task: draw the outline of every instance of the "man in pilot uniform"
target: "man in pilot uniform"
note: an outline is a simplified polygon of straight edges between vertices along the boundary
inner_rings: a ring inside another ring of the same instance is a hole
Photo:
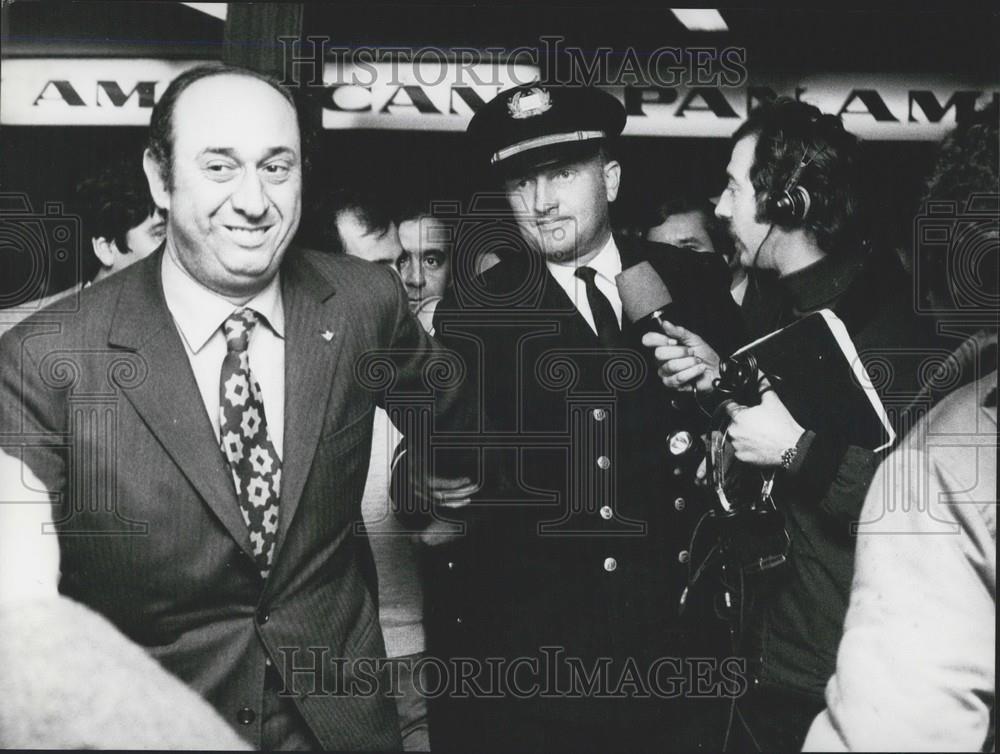
[[[455,282],[436,315],[436,334],[462,356],[480,402],[463,438],[470,474],[483,488],[457,517],[466,526],[461,537],[428,549],[426,621],[430,654],[449,660],[473,685],[455,682],[436,704],[434,749],[611,750],[641,747],[692,749],[724,726],[718,701],[694,697],[726,694],[716,672],[703,666],[701,688],[691,685],[695,657],[710,657],[718,648],[706,617],[678,616],[679,599],[691,573],[691,530],[704,509],[704,491],[695,486],[698,437],[707,424],[693,394],[665,390],[636,328],[624,320],[615,278],[624,268],[649,259],[673,296],[675,321],[702,329],[723,355],[742,342],[738,311],[728,292],[728,273],[720,258],[644,241],[626,243],[612,234],[608,207],[618,194],[621,165],[608,154],[608,142],[622,132],[627,115],[617,99],[598,90],[533,84],[505,91],[478,111],[467,129],[472,153],[506,195],[518,233],[495,236],[505,247],[501,262],[478,278],[463,275],[463,241],[484,238],[481,217],[457,227]],[[493,222],[498,235],[510,225]]]

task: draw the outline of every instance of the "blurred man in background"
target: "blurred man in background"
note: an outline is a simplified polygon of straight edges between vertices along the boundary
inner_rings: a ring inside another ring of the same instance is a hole
[[[700,252],[721,254],[732,272],[731,292],[735,301],[741,303],[746,290],[747,275],[737,256],[731,239],[723,226],[714,215],[715,206],[709,201],[694,200],[684,197],[671,197],[659,202],[654,209],[652,219],[657,223],[647,229],[644,235],[647,240],[667,244]]]
[[[107,278],[151,254],[162,244],[165,238],[165,215],[154,203],[139,160],[133,156],[122,156],[107,165],[95,176],[85,179],[78,184],[74,206],[81,218],[84,236],[90,242],[82,251],[81,280],[71,287],[32,302],[19,305],[16,310],[4,313],[1,333],[35,311],[79,293],[83,287]]]
[[[452,234],[454,230],[452,226],[430,214],[422,213],[401,219],[399,226],[399,238],[403,252],[398,261],[397,265],[409,298],[411,309],[428,331],[432,331],[432,320],[438,302],[443,298],[451,283],[452,252],[453,248]]]
[[[92,262],[84,268],[93,274],[88,276],[94,283],[123,269],[154,252],[165,239],[165,213],[154,204],[139,160],[122,158],[115,164],[107,166],[95,178],[84,180],[76,189],[86,238],[90,237],[93,254]]]
[[[939,373],[931,378],[915,402],[916,406],[934,403],[951,390],[983,376],[996,368],[998,355],[996,320],[990,321],[998,306],[996,283],[1000,276],[1000,256],[996,236],[983,235],[983,229],[995,228],[1000,206],[1000,187],[998,183],[998,104],[994,102],[975,113],[946,136],[940,145],[938,158],[927,180],[910,251],[912,265],[919,273],[920,286],[917,291],[925,308],[939,318],[939,331],[964,338]],[[927,243],[919,234],[923,223],[933,223],[939,231],[945,231],[949,240],[946,254],[940,243]]]
[[[945,138],[927,185],[922,212],[933,202],[951,203],[956,241],[946,248],[923,249],[924,238],[915,235],[916,264],[930,264],[942,274],[929,276],[928,297],[942,323],[950,318],[992,320],[974,333],[955,353],[938,385],[953,389],[918,423],[877,471],[863,509],[852,590],[835,672],[826,689],[827,709],[815,719],[805,743],[806,750],[995,750],[996,654],[997,387],[996,354],[1000,240],[995,217],[999,198],[997,107],[995,103],[956,128]],[[969,310],[956,307],[957,297],[975,291],[980,307]],[[948,271],[976,269],[979,275],[958,277]],[[935,397],[929,393],[919,399],[925,404]],[[926,250],[938,258],[918,257]]]
[[[395,268],[402,252],[397,225],[391,205],[375,192],[367,189],[350,188],[336,190],[322,204],[323,249],[343,252],[356,257]]]

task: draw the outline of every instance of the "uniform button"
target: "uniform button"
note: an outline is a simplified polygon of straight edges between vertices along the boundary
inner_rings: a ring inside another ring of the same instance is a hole
[[[610,459],[606,456],[602,456],[598,457],[597,462],[598,467],[603,470],[606,470],[610,467],[611,463]]]
[[[254,710],[248,707],[243,707],[237,713],[236,718],[238,723],[242,725],[250,725],[255,721],[256,717]]]
[[[453,570],[454,568],[454,562],[452,561],[448,561],[447,563],[447,567],[449,570]]]
[[[257,612],[256,618],[258,623],[262,625],[267,623],[269,620],[269,612],[264,608],[260,608]]]
[[[685,550],[681,550],[678,554],[678,561],[683,564],[688,562],[690,558],[689,551]]]
[[[672,472],[674,476],[679,476],[683,473],[683,469],[679,466],[675,467],[674,467]]]
[[[681,430],[670,434],[667,439],[669,452],[673,455],[678,456],[682,455],[688,451],[694,444],[694,436],[689,432],[685,430]]]
[[[601,517],[606,520],[610,520],[613,515],[612,509],[606,505],[601,507],[599,512]]]
[[[675,398],[674,398],[670,400],[670,407],[676,410],[680,408],[680,402]]]
[[[265,660],[265,666],[269,668],[272,666],[272,661],[270,657],[266,657]]]
[[[455,619],[457,624],[462,624],[462,622],[463,622],[461,617],[458,617]]]
[[[674,502],[675,510],[679,511],[683,511],[686,507],[686,500],[682,497],[677,497]]]
[[[615,558],[609,557],[604,560],[603,567],[608,572],[612,572],[616,570],[617,566],[617,562]]]
[[[604,421],[607,417],[607,411],[602,408],[597,408],[592,411],[592,415],[594,419],[599,422]]]

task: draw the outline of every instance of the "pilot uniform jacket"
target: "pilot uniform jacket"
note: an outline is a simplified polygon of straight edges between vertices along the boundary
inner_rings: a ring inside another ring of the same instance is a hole
[[[588,674],[601,657],[611,660],[610,688],[616,688],[623,663],[634,662],[643,678],[657,657],[685,657],[699,646],[678,616],[678,602],[689,575],[689,539],[703,509],[704,490],[695,487],[696,450],[675,457],[668,449],[668,436],[675,431],[704,432],[708,422],[691,395],[665,389],[639,330],[625,326],[620,346],[607,350],[537,255],[514,253],[473,281],[457,280],[436,313],[435,336],[462,356],[478,409],[457,435],[451,459],[484,487],[457,519],[468,529],[454,544],[428,549],[425,618],[429,654],[449,658],[525,658],[555,668],[556,687],[563,688],[572,681],[562,661],[582,662]],[[720,257],[647,242],[618,242],[624,268],[648,258],[674,297],[674,319],[702,334],[722,354],[743,342],[739,313],[728,292],[728,273]],[[458,699],[444,695],[432,731],[434,747],[537,745],[510,733],[520,716],[564,721],[563,733],[586,722],[626,721],[639,704],[629,700],[615,711],[597,699],[544,698],[549,694],[531,693],[510,717],[484,724]],[[507,677],[491,688],[511,703],[520,693]],[[522,669],[514,683],[531,691],[532,678],[543,681],[545,672]],[[476,681],[487,692],[498,679],[485,671]],[[505,705],[484,699],[483,710],[498,710]],[[707,626],[696,627],[703,639],[710,633]]]
[[[379,669],[351,664],[360,657],[370,664],[385,654],[377,613],[375,574],[367,538],[359,533],[360,503],[366,478],[374,408],[383,388],[379,377],[391,372],[399,384],[415,384],[437,349],[410,314],[402,287],[393,273],[351,258],[290,249],[280,271],[286,320],[286,403],[279,528],[271,574],[263,581],[256,566],[230,474],[212,430],[182,342],[165,303],[160,278],[161,251],[81,293],[79,311],[72,314],[40,312],[0,339],[0,433],[5,451],[22,458],[55,496],[53,512],[61,546],[61,592],[101,613],[171,672],[204,696],[245,739],[260,748],[262,708],[268,667],[272,663],[318,742],[326,749],[389,749],[401,746],[393,700],[371,691]],[[365,351],[396,348],[392,369],[366,369]]]

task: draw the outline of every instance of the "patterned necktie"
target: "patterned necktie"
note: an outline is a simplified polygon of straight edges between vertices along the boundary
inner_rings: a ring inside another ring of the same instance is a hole
[[[262,396],[259,384],[250,372],[247,349],[251,332],[259,320],[256,312],[244,308],[234,312],[223,324],[227,345],[227,353],[222,365],[220,381],[220,441],[223,454],[231,470],[243,518],[249,530],[255,561],[263,577],[267,577],[271,567],[278,526],[278,509],[281,479],[281,462],[268,432]]]
[[[613,347],[619,344],[621,332],[615,313],[610,303],[603,293],[597,287],[595,282],[596,270],[586,266],[576,268],[574,274],[584,281],[588,300],[599,339],[604,347]]]

